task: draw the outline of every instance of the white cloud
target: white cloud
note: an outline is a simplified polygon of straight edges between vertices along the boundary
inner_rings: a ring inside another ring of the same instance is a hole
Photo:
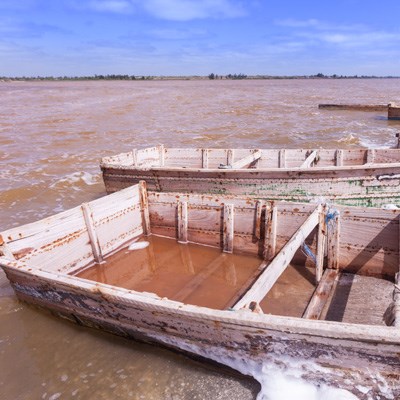
[[[398,46],[400,39],[400,33],[396,33],[383,31],[376,31],[364,25],[357,24],[349,25],[336,25],[314,19],[302,20],[287,19],[278,21],[275,24],[290,29],[285,34],[291,37],[307,39],[309,45],[323,44],[335,46],[339,48],[355,48],[362,49],[374,46],[385,48],[390,47],[394,45]]]
[[[276,21],[276,25],[293,28],[304,28],[311,27],[316,28],[321,27],[321,22],[315,19],[302,20],[298,20],[292,19],[288,19],[280,20]]]
[[[233,18],[243,16],[245,15],[245,11],[240,3],[230,0],[148,0],[142,6],[152,15],[158,18],[163,19],[177,21],[186,21],[195,19],[214,18]]]
[[[147,32],[149,36],[157,39],[168,40],[184,40],[196,38],[202,38],[207,37],[208,33],[204,30],[184,29],[154,29]]]
[[[246,15],[246,11],[239,0],[147,0],[145,1],[137,0],[66,0],[71,7],[78,9],[84,9],[99,12],[124,13],[128,14],[140,9],[154,17],[161,19],[173,21],[188,21],[196,19],[217,18],[234,18]]]
[[[131,1],[127,0],[91,0],[87,5],[88,8],[96,11],[103,12],[124,13],[131,12],[133,9]]]

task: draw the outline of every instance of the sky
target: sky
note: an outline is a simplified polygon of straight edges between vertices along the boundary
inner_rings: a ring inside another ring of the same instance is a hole
[[[316,74],[400,76],[400,1],[344,0],[322,1],[298,0],[61,0],[0,0],[0,76],[80,76],[100,74],[157,75],[165,76],[178,75],[238,74],[255,75],[311,75]]]

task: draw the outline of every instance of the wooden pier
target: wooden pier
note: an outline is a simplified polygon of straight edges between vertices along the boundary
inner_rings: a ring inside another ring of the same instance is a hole
[[[337,110],[360,111],[365,111],[369,112],[369,111],[373,112],[378,111],[384,111],[388,110],[388,105],[374,105],[354,104],[319,104],[318,108],[320,109]]]
[[[368,112],[374,112],[387,111],[388,115],[388,120],[400,120],[400,106],[392,102],[387,105],[377,104],[373,105],[363,104],[319,104],[318,107],[319,109],[334,110],[359,111]]]
[[[391,120],[400,120],[400,105],[398,105],[394,103],[389,103],[388,108],[388,119]]]

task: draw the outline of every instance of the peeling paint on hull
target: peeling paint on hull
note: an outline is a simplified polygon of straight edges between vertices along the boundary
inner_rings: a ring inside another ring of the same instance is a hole
[[[299,202],[307,202],[320,198],[339,204],[354,206],[380,207],[386,204],[400,204],[399,186],[400,182],[399,175],[400,165],[398,167],[392,166],[368,168],[361,167],[350,169],[343,168],[334,170],[315,169],[305,171],[293,170],[287,171],[277,170],[271,171],[253,170],[229,171],[211,170],[169,170],[152,169],[144,170],[128,168],[123,168],[102,167],[104,183],[109,194],[137,183],[141,180],[145,180],[149,189],[157,191],[246,195],[273,200],[281,200]]]
[[[37,275],[34,279],[24,272],[5,269],[19,299],[46,308],[79,324],[107,331],[125,337],[158,344],[221,363],[245,373],[247,364],[273,363],[284,369],[286,364],[301,363],[302,377],[316,384],[323,383],[351,391],[361,399],[374,398],[391,399],[400,397],[399,379],[400,375],[399,332],[393,331],[392,342],[376,341],[372,338],[363,340],[350,337],[343,330],[331,337],[325,337],[318,328],[313,334],[313,326],[333,324],[325,321],[308,321],[310,328],[299,329],[290,324],[290,319],[272,316],[255,316],[248,312],[239,313],[224,311],[210,313],[205,309],[173,302],[147,301],[132,292],[102,285],[87,284],[83,287],[71,277],[69,285]],[[360,382],[369,389],[368,395],[359,391],[356,387]],[[383,327],[383,332],[393,328]]]

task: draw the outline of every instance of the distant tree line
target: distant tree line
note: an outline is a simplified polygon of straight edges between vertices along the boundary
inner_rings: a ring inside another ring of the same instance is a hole
[[[229,74],[225,76],[221,75],[217,75],[217,74],[212,73],[208,75],[208,78],[212,80],[215,79],[246,79],[247,77],[247,75],[243,74]]]
[[[300,75],[288,76],[284,75],[280,76],[272,75],[256,75],[248,76],[244,74],[237,74],[219,75],[212,73],[208,75],[209,79],[268,79],[386,79],[391,78],[396,79],[400,77],[396,76],[377,76],[371,75],[372,76],[363,75],[340,75],[336,74],[330,75],[326,75],[322,73],[318,73],[314,75]]]
[[[218,74],[212,73],[207,76],[146,76],[122,74],[117,74],[82,76],[43,76],[29,77],[25,76],[19,77],[0,77],[0,81],[84,81],[97,81],[108,80],[106,81],[125,80],[134,81],[141,80],[187,80],[208,79],[212,80],[229,79],[235,80],[244,79],[386,79],[391,78],[396,79],[400,78],[399,76],[389,76],[343,75],[334,74],[332,75],[326,75],[322,73],[318,73],[313,75],[283,75],[279,76],[275,75],[251,75],[249,76],[242,73],[236,74],[220,75]]]
[[[28,77],[24,76],[20,77],[0,77],[0,80],[15,80],[28,81],[32,80],[49,81],[67,81],[71,80],[75,81],[98,80],[149,80],[155,78],[152,76],[146,76],[124,75],[120,74],[98,75],[97,74],[90,76],[60,76],[56,77],[52,76],[46,76]]]

